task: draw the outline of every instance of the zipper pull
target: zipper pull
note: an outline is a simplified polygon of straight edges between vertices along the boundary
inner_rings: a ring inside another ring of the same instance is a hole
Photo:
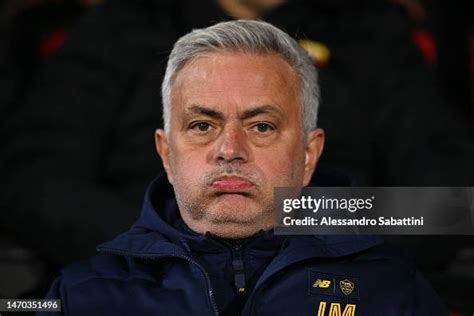
[[[241,253],[240,246],[234,246],[233,249],[233,259],[232,263],[234,274],[234,282],[236,289],[237,292],[239,296],[242,296],[246,294],[246,290],[245,273],[243,261],[241,255]]]

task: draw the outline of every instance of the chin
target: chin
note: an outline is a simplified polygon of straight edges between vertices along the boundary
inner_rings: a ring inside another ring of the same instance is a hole
[[[271,229],[273,224],[273,213],[263,213],[260,209],[245,207],[247,208],[239,208],[234,205],[230,206],[224,207],[218,209],[214,209],[214,212],[208,213],[209,228],[215,232],[209,231],[214,234],[226,238],[244,238],[253,235],[259,231]]]
[[[226,198],[225,200],[221,200],[216,203],[208,208],[208,214],[217,221],[226,221],[238,223],[246,222],[247,223],[251,222],[256,219],[260,219],[264,212],[262,211],[264,208],[252,201],[247,198],[237,197],[233,197],[231,198]]]

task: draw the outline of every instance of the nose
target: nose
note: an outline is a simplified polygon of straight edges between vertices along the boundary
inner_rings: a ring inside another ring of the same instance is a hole
[[[244,163],[248,161],[249,155],[249,149],[247,141],[247,136],[241,126],[238,126],[238,124],[228,124],[223,130],[219,136],[215,144],[215,160],[218,164],[227,163],[236,163],[234,162]]]

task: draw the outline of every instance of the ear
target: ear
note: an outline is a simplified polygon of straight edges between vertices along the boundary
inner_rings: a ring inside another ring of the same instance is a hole
[[[324,141],[325,137],[324,132],[320,127],[316,129],[312,130],[308,133],[306,142],[305,153],[305,157],[304,176],[303,185],[306,186],[309,184],[312,176],[316,167],[318,161],[323,151],[324,145]]]
[[[167,136],[164,130],[162,129],[157,129],[155,132],[155,143],[157,151],[161,159],[167,175],[168,180],[172,185],[173,183],[173,177],[170,165],[170,150]]]

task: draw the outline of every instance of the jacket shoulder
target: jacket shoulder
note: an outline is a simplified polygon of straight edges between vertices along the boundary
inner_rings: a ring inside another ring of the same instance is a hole
[[[133,277],[146,278],[149,276],[134,267],[136,264],[131,257],[100,253],[95,256],[87,260],[71,264],[63,269],[60,276],[61,284],[62,288],[70,288],[77,285],[101,279],[111,279],[120,280]]]
[[[361,261],[374,262],[378,264],[386,264],[398,269],[401,272],[412,274],[416,274],[415,254],[408,250],[392,246],[392,245],[383,244],[371,248],[356,255],[355,261]]]

